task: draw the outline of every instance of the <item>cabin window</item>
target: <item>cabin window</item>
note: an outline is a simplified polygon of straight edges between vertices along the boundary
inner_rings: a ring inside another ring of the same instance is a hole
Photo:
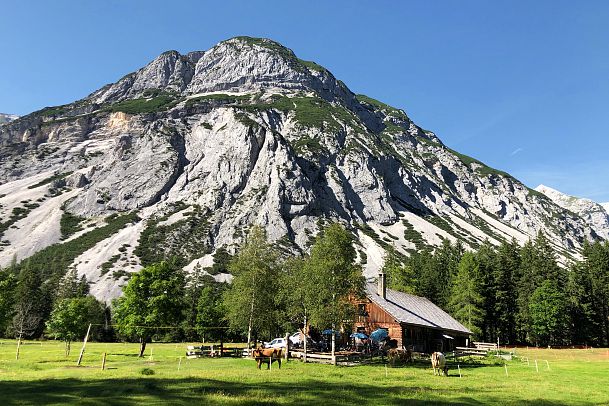
[[[361,316],[368,316],[368,313],[366,308],[366,304],[358,304],[358,315]]]

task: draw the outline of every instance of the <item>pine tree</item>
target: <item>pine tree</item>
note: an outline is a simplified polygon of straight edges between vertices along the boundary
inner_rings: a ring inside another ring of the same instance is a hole
[[[417,277],[415,280],[415,294],[425,297],[438,306],[440,302],[440,290],[438,284],[438,277],[433,254],[427,250],[424,251],[413,253],[406,262],[406,267],[416,270]]]
[[[590,278],[591,294],[595,311],[594,317],[599,326],[599,331],[597,335],[599,341],[605,346],[609,345],[609,242],[602,243],[597,243],[586,245],[583,252],[584,258],[584,265],[587,269]]]
[[[516,320],[517,308],[516,277],[515,273],[520,266],[519,248],[516,241],[512,240],[511,244],[506,242],[502,243],[498,250],[494,267],[495,293],[495,312],[497,331],[500,341],[504,343],[514,344],[516,340]]]
[[[13,310],[14,314],[12,328],[14,333],[23,337],[37,337],[42,334],[44,327],[44,322],[46,315],[50,313],[51,301],[47,290],[44,289],[40,272],[33,269],[26,263],[19,273],[17,280],[17,285],[15,291]]]
[[[4,270],[0,269],[0,334],[2,336],[9,326],[12,316],[14,300],[15,300],[15,291],[17,284],[17,276],[9,270]]]
[[[71,268],[59,281],[54,297],[55,302],[63,299],[83,297],[89,294],[89,286],[85,276],[83,275],[79,279],[76,268]]]
[[[600,345],[602,341],[599,337],[600,326],[599,321],[594,303],[592,280],[589,268],[585,262],[571,264],[567,285],[567,292],[570,326],[571,333],[570,338],[571,343],[576,344],[587,344]]]
[[[495,276],[496,256],[495,249],[487,239],[480,247],[476,254],[476,259],[478,266],[480,288],[480,292],[482,296],[482,307],[484,310],[484,318],[481,326],[482,330],[482,339],[485,341],[495,342],[498,328],[496,314],[496,291],[497,289]]]
[[[450,300],[452,279],[456,275],[461,257],[463,253],[463,245],[459,242],[454,245],[446,239],[442,241],[442,246],[435,251],[433,257],[433,261],[434,273],[438,278],[433,282],[436,286],[437,291],[435,301],[430,299],[440,307],[446,309]]]
[[[516,340],[521,343],[529,342],[529,335],[530,319],[529,304],[531,296],[537,287],[535,275],[535,250],[532,241],[529,240],[520,250],[520,265],[518,269],[517,285],[516,289],[517,295],[517,305],[518,311],[516,315]]]
[[[534,281],[536,287],[541,286],[542,283],[547,280],[554,280],[559,288],[563,290],[566,288],[567,276],[565,269],[558,266],[556,259],[556,254],[554,249],[545,235],[540,231],[534,243],[535,256],[534,254]]]
[[[463,255],[458,267],[458,271],[452,286],[452,293],[449,304],[449,307],[454,317],[471,330],[475,337],[480,338],[482,333],[481,327],[484,321],[484,311],[483,307],[484,299],[480,292],[481,289],[479,268],[474,255],[467,251]]]
[[[416,285],[415,274],[412,267],[405,261],[403,255],[400,254],[391,246],[386,252],[384,264],[382,268],[387,277],[388,286],[395,290],[413,294],[416,292]]]

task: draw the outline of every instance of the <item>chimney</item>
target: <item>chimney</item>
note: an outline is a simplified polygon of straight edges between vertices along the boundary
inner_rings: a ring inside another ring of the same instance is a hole
[[[384,299],[386,299],[386,275],[382,270],[379,272],[378,279],[378,295],[382,297]]]

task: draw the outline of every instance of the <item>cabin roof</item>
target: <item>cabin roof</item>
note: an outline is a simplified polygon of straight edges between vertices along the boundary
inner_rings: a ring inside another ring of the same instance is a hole
[[[466,334],[472,334],[472,332],[441,309],[426,298],[397,291],[387,288],[385,300],[377,292],[377,283],[368,282],[366,286],[366,295],[369,299],[387,312],[399,322],[402,323],[421,326],[429,328],[454,331]]]

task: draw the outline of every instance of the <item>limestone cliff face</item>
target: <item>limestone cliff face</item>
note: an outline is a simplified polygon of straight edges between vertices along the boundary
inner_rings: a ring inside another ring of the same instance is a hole
[[[0,214],[6,219],[16,210],[27,211],[26,216],[13,219],[1,238],[0,266],[7,264],[15,254],[19,260],[51,244],[68,241],[104,224],[104,218],[117,213],[136,212],[140,220],[111,235],[76,258],[73,265],[93,283],[93,293],[105,300],[118,295],[129,274],[150,260],[176,254],[190,262],[186,269],[209,265],[210,254],[223,245],[230,251],[240,244],[248,226],[254,223],[264,225],[270,237],[289,251],[303,251],[325,221],[341,221],[356,234],[358,252],[368,274],[373,274],[381,266],[384,249],[390,244],[405,254],[424,247],[440,245],[443,239],[461,240],[472,249],[486,239],[496,243],[514,238],[522,242],[543,230],[564,256],[576,255],[584,240],[600,237],[579,214],[562,208],[546,196],[528,188],[509,175],[449,149],[431,132],[420,129],[403,111],[352,92],[323,67],[297,58],[290,50],[271,40],[240,37],[222,42],[209,50],[182,55],[172,50],[161,55],[145,67],[73,104],[45,109],[0,126]],[[60,241],[59,221],[68,214],[78,217],[85,229]]]

